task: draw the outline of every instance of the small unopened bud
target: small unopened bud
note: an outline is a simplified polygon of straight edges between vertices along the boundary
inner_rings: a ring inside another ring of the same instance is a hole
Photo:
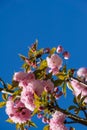
[[[70,53],[68,51],[64,51],[63,56],[65,60],[66,58],[66,60],[70,58]]]
[[[43,117],[44,116],[40,113],[38,114],[37,115],[37,116],[39,119]]]
[[[42,117],[42,122],[45,123],[47,123],[47,118],[45,116],[43,119]]]
[[[58,92],[59,90],[57,86],[55,89],[54,87],[54,92]]]
[[[45,48],[44,51],[44,53],[49,53],[50,52],[50,48]]]
[[[56,100],[57,99],[60,99],[58,98],[64,94],[61,92],[55,95]]]
[[[42,107],[41,105],[39,108],[39,111],[43,111],[44,109],[43,105]]]
[[[60,45],[59,45],[56,50],[57,53],[59,53],[63,52],[63,47]]]

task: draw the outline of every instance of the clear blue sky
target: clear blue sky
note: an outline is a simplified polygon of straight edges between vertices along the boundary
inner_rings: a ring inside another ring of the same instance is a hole
[[[56,46],[59,44],[63,45],[65,49],[70,51],[71,55],[71,59],[68,62],[68,66],[71,67],[78,68],[82,66],[83,66],[87,67],[87,59],[86,61],[87,55],[87,0],[0,0],[0,77],[2,77],[7,83],[11,82],[12,76],[14,72],[15,71],[19,71],[20,68],[22,63],[21,62],[20,58],[18,56],[19,53],[26,55],[28,50],[28,46],[35,41],[36,37],[39,41],[39,47],[51,47]],[[11,130],[15,130],[15,126],[12,126],[4,121],[8,118],[5,114],[4,109],[0,109],[0,130],[3,130],[7,129]],[[79,125],[74,125],[76,126],[76,130],[80,130],[82,129],[87,130],[87,128],[83,126]],[[38,120],[34,119],[39,126],[37,129],[42,130],[42,128],[41,121],[36,121]],[[61,104],[67,105],[68,101],[63,103],[61,100]],[[69,94],[70,98],[71,94]],[[33,130],[33,128],[29,129]]]

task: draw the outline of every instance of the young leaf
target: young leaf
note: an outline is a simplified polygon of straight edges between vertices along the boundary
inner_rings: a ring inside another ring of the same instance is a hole
[[[2,96],[3,100],[7,101],[8,95],[9,94],[2,94]]]
[[[29,126],[33,126],[33,127],[37,128],[37,126],[34,122],[30,121],[28,123]]]
[[[66,96],[66,83],[64,83],[62,87],[62,91],[65,96]]]
[[[45,130],[49,130],[49,125],[47,125],[42,129]]]
[[[54,54],[55,50],[56,52],[56,48],[55,47],[51,49],[50,52],[51,55]]]
[[[73,105],[72,105],[67,109],[70,110],[78,108],[77,107]]]
[[[41,70],[47,67],[47,63],[46,60],[43,60],[40,64],[39,70],[40,69]]]
[[[19,54],[20,58],[25,61],[26,57],[21,54]]]
[[[14,122],[9,118],[5,121],[11,123],[13,124]]]
[[[6,104],[7,103],[3,101],[1,102],[0,103],[0,108],[4,107]]]

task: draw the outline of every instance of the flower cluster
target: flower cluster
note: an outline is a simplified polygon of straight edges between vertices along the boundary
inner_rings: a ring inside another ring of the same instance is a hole
[[[85,84],[84,84],[87,80],[87,68],[83,68],[85,67],[78,69],[77,74],[77,75],[81,80],[82,81],[84,82],[82,84],[81,82],[76,80],[77,79],[73,79],[72,78],[71,83],[73,89],[73,92],[76,97],[80,94],[81,94],[81,97],[87,96],[87,88]],[[84,102],[87,103],[87,98],[85,98]]]
[[[20,123],[18,124],[24,123],[29,120],[31,119],[31,111],[25,107],[25,106],[20,100],[16,100],[15,103],[12,99],[12,97],[10,97],[6,104],[6,112],[11,120],[15,123]]]
[[[87,104],[87,68],[81,68],[77,70],[77,73],[73,73],[76,71],[72,69],[67,70],[67,68],[66,64],[64,64],[63,60],[67,60],[70,56],[69,52],[64,50],[64,48],[60,45],[56,48],[49,49],[49,48],[42,49],[38,50],[37,47],[37,43],[34,43],[30,49],[28,53],[28,57],[21,55],[20,56],[24,62],[23,67],[24,71],[15,72],[12,79],[12,85],[7,84],[7,87],[4,83],[2,84],[6,86],[2,89],[1,87],[0,90],[4,93],[2,96],[5,101],[0,104],[0,105],[4,106],[5,103],[6,107],[6,113],[11,121],[17,125],[18,130],[20,129],[24,129],[24,130],[31,126],[35,126],[35,124],[31,122],[32,115],[33,117],[36,113],[38,118],[42,118],[42,122],[46,124],[47,123],[48,125],[43,129],[50,130],[68,130],[64,123],[66,117],[67,118],[68,117],[77,122],[79,122],[86,125],[87,121],[86,122],[85,117],[82,121],[77,115],[73,115],[69,112],[59,106],[58,101],[62,95],[66,95],[67,86],[71,89],[76,99],[80,94],[82,99],[83,98],[82,102],[78,104],[78,108],[77,106],[70,106],[70,110],[73,109],[79,112],[82,109],[85,114],[87,120],[87,115],[85,110],[87,110],[86,106]]]
[[[53,114],[52,113],[52,118],[50,120],[50,124],[49,122],[50,128],[50,130],[68,130],[64,125],[65,115],[62,113],[58,111],[54,111],[56,112]]]

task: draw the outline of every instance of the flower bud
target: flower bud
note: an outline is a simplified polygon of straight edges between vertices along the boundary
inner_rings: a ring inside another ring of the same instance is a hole
[[[45,123],[47,123],[47,118],[45,116],[43,119],[42,117],[42,122]]]
[[[63,47],[60,45],[59,45],[56,50],[57,53],[59,53],[63,52]]]
[[[44,116],[40,113],[38,114],[37,115],[37,116],[39,119],[43,117]]]
[[[68,51],[64,51],[63,56],[65,60],[66,58],[66,60],[70,58],[70,53]]]
[[[41,105],[39,108],[39,111],[43,111],[44,109],[43,105],[42,107]]]

